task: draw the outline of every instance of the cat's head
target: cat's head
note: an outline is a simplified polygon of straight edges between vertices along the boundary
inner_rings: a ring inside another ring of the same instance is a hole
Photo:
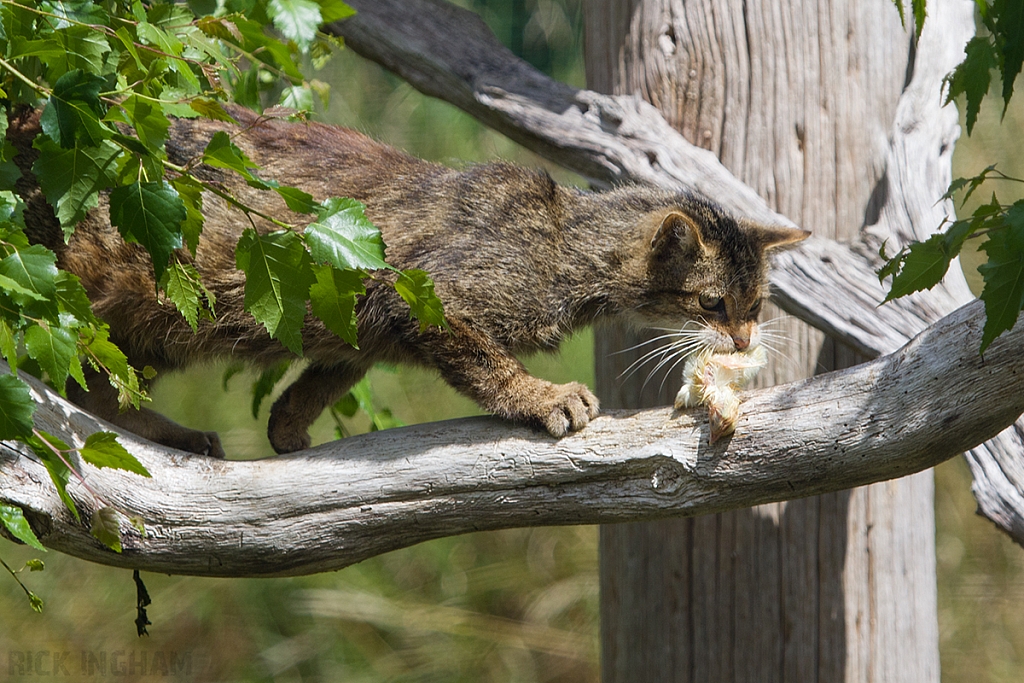
[[[811,235],[808,231],[780,226],[767,226],[732,217],[715,204],[703,198],[687,196],[671,207],[654,211],[647,216],[640,249],[645,250],[643,304],[633,312],[648,325],[677,329],[686,324],[697,333],[700,346],[722,352],[747,349],[759,344],[758,316],[768,293],[768,258],[771,251],[796,244]]]

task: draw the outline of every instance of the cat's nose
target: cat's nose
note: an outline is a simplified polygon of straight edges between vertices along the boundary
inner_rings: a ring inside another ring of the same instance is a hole
[[[735,347],[738,351],[742,351],[747,349],[750,345],[750,341],[749,337],[741,337],[735,336],[732,337]]]

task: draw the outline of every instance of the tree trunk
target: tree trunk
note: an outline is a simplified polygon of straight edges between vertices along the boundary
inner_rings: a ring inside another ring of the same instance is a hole
[[[930,472],[845,492],[706,517],[609,526],[601,528],[602,667],[604,682],[647,680],[670,681],[939,681],[932,476]],[[728,0],[607,0],[586,4],[586,53],[589,88],[610,93],[640,93],[693,143],[716,152],[726,167],[765,197],[773,208],[821,237],[856,241],[859,226],[874,223],[885,184],[886,140],[912,66],[914,45],[890,1],[747,3]],[[679,385],[678,373],[671,373],[659,395],[660,374],[644,386],[645,370],[623,380],[618,376],[637,356],[609,354],[640,342],[624,330],[603,330],[597,340],[598,390],[605,407],[639,407],[666,402]],[[773,328],[788,335],[763,378],[767,383],[786,381],[858,362],[857,355],[793,319]]]

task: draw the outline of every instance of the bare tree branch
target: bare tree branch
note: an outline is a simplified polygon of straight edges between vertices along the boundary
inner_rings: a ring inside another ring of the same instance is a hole
[[[334,442],[308,451],[260,461],[221,461],[165,449],[126,434],[120,440],[153,473],[153,478],[83,465],[90,487],[115,506],[146,520],[145,538],[123,521],[124,553],[107,550],[63,506],[42,465],[19,444],[0,443],[0,500],[20,506],[45,546],[96,562],[166,573],[217,576],[295,575],[337,569],[380,553],[441,536],[505,527],[632,521],[672,515],[696,515],[848,488],[921,471],[991,437],[1024,412],[1024,322],[992,344],[983,360],[977,353],[984,311],[977,301],[952,314],[897,352],[855,368],[748,394],[736,435],[709,446],[707,420],[700,410],[678,413],[668,409],[609,413],[578,434],[559,440],[489,418],[475,418],[390,430]],[[75,446],[104,425],[31,379],[37,425]],[[67,487],[85,520],[99,505],[79,483]]]

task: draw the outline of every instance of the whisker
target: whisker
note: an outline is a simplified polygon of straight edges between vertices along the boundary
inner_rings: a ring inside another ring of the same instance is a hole
[[[676,331],[668,334],[660,335],[649,340],[644,341],[621,350],[613,352],[609,355],[618,355],[629,352],[665,339],[678,338],[683,338],[687,337],[691,334],[698,334],[700,331],[696,331],[683,333]]]
[[[656,372],[658,367],[665,362],[665,357],[673,358],[678,355],[686,356],[705,344],[699,340],[693,340],[685,343],[681,343],[669,345],[652,350],[648,352],[636,360],[625,370],[619,376],[620,379],[626,379],[637,371],[644,365],[653,360],[660,360],[659,365],[651,372]]]
[[[659,387],[659,394],[663,389],[666,381],[669,376],[673,373],[680,363],[686,360],[688,356],[683,356],[676,360],[672,365],[665,373],[663,377],[662,381]]]
[[[676,353],[662,359],[648,374],[641,388],[641,393],[653,377],[658,373],[661,368],[674,361],[673,365],[667,370],[661,386],[664,387],[664,382],[671,370],[671,367],[674,367],[682,360],[689,356],[692,351],[696,350],[700,347],[695,347],[688,352],[686,351]],[[659,392],[662,390],[659,387]]]

